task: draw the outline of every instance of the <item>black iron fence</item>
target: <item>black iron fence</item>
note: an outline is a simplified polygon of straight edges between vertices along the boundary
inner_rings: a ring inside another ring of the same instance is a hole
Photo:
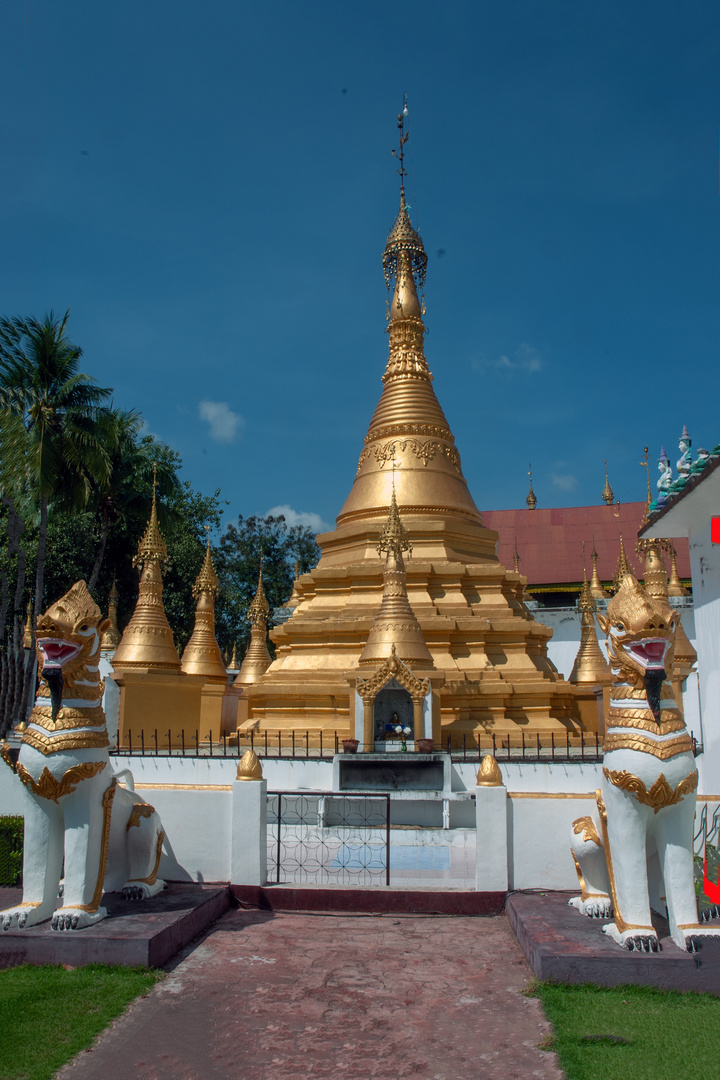
[[[348,794],[333,792],[268,792],[268,882],[364,886],[369,885],[389,886],[390,880],[390,793]]]
[[[174,733],[170,731],[128,729],[122,740],[118,739],[111,753],[132,756],[241,757],[247,749],[252,749],[261,758],[315,759],[329,761],[342,750],[347,732],[313,730],[269,731],[218,735],[209,730],[203,735],[198,731]],[[492,753],[499,762],[527,761],[534,762],[592,763],[602,761],[603,741],[598,732],[563,732],[503,734],[448,733],[435,748],[437,752],[449,753],[453,761],[480,761],[485,754]],[[696,756],[703,752],[703,746],[692,736],[693,749]]]

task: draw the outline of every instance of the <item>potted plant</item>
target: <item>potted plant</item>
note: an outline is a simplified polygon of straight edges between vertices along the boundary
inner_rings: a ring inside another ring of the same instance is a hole
[[[346,753],[353,754],[357,753],[358,748],[359,744],[359,740],[355,739],[343,739],[342,742],[343,748],[343,752]]]

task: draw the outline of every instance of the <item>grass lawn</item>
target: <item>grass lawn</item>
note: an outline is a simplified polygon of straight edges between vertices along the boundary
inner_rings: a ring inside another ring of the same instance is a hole
[[[34,967],[26,965],[0,971],[0,1077],[4,1080],[51,1080],[57,1070],[79,1051],[89,1046],[97,1035],[136,997],[149,991],[163,973],[139,969],[94,965],[67,970],[60,966]]]
[[[555,1038],[547,1048],[556,1051],[569,1080],[709,1080],[720,1075],[720,998],[705,994],[685,993],[633,986],[604,989],[587,984],[580,986],[539,983],[530,992],[541,999],[545,1011],[555,1030]]]

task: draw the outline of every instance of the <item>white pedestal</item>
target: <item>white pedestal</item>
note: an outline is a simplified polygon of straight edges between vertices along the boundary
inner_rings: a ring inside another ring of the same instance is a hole
[[[508,885],[507,788],[503,785],[490,787],[486,786],[476,786],[476,818],[477,840],[476,871],[476,889],[481,892],[490,892],[507,891]]]
[[[231,851],[231,884],[264,886],[267,881],[267,780],[257,781],[237,781],[233,783]]]

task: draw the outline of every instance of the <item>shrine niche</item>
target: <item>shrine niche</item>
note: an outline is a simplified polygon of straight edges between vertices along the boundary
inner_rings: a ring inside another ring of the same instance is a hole
[[[370,679],[357,679],[356,691],[363,704],[362,731],[362,752],[372,752],[379,742],[384,749],[386,743],[399,741],[400,735],[390,730],[398,725],[412,728],[409,737],[417,743],[418,739],[433,737],[433,712],[430,679],[419,677],[398,655],[393,644],[390,655]]]

